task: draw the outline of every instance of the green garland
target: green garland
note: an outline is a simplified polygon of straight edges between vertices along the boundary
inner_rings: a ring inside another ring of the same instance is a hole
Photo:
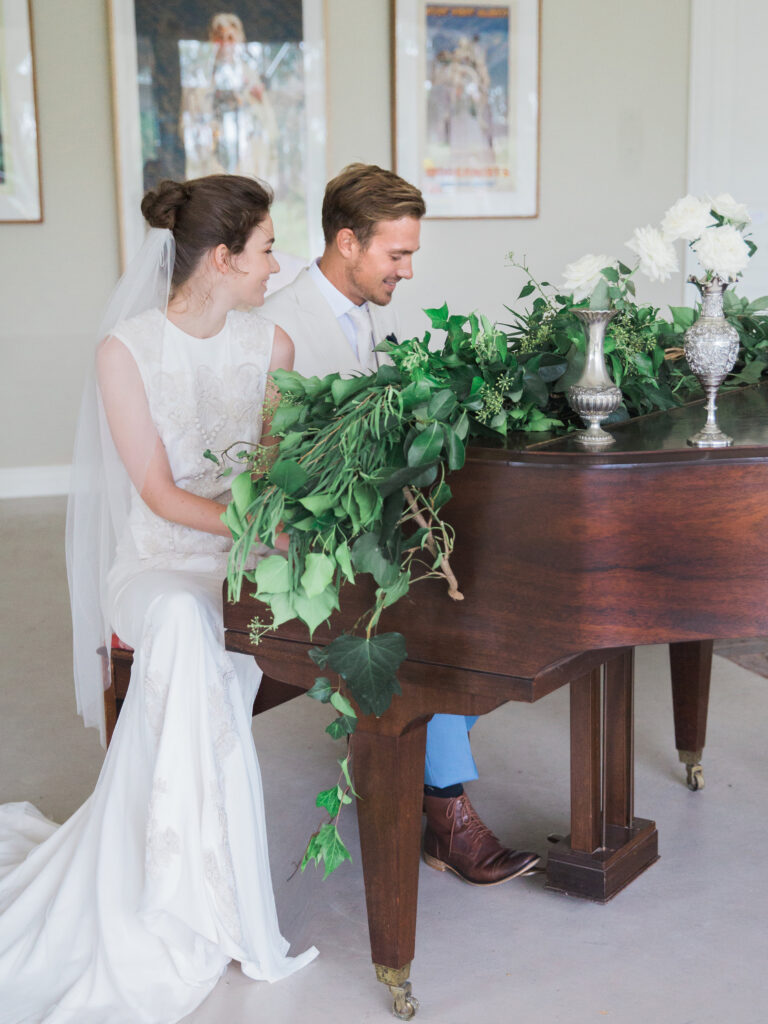
[[[449,564],[454,537],[441,512],[451,496],[446,474],[462,468],[469,440],[505,436],[514,431],[564,433],[579,424],[567,404],[566,389],[578,376],[584,363],[585,337],[572,309],[588,305],[546,290],[529,276],[519,299],[537,293],[529,312],[511,312],[512,324],[495,327],[483,316],[450,315],[447,305],[426,311],[434,331],[445,332],[439,347],[430,334],[398,343],[393,337],[378,347],[393,360],[372,375],[343,379],[337,374],[306,379],[294,372],[277,371],[273,377],[283,397],[272,419],[271,434],[279,439],[276,460],[267,468],[263,450],[236,453],[249,467],[232,480],[232,500],[223,516],[234,537],[228,573],[230,599],[238,599],[244,579],[255,585],[254,595],[268,607],[272,619],[251,623],[253,643],[281,624],[297,617],[312,631],[339,607],[340,588],[367,573],[376,583],[375,603],[350,632],[309,653],[314,662],[338,681],[321,674],[308,696],[331,705],[336,715],[325,731],[344,741],[355,731],[357,713],[382,715],[400,689],[396,674],[407,654],[402,634],[376,632],[382,611],[402,597],[422,578],[444,576],[452,598],[462,598]],[[605,355],[624,400],[615,420],[680,405],[699,392],[682,355],[682,334],[695,318],[694,308],[673,307],[668,321],[654,307],[636,305],[631,270],[621,264],[603,271],[604,283],[591,300],[620,310],[606,334]],[[768,359],[768,297],[750,303],[726,293],[726,313],[739,332],[742,348],[730,385],[753,383],[765,373]],[[341,810],[354,797],[348,753],[339,760],[339,781],[316,796],[329,817],[310,838],[302,863],[324,861],[325,877],[350,856],[337,829]],[[291,537],[287,557],[271,554],[248,571],[248,555],[258,539],[271,546],[283,530]]]

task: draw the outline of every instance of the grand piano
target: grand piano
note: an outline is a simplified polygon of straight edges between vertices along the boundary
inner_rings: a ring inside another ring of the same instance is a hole
[[[453,603],[441,581],[426,580],[382,615],[380,630],[403,632],[409,655],[399,674],[402,691],[382,717],[362,716],[352,740],[353,761],[372,958],[378,979],[391,987],[395,1016],[409,1020],[417,1006],[408,981],[414,951],[426,724],[432,713],[484,714],[508,701],[536,702],[565,684],[571,687],[571,833],[549,851],[547,887],[602,902],[611,898],[658,858],[655,822],[635,816],[633,788],[633,648],[647,644],[670,643],[677,748],[692,788],[700,787],[713,639],[768,635],[768,384],[720,395],[718,419],[736,443],[729,449],[691,449],[685,440],[704,423],[701,403],[632,420],[613,429],[616,444],[601,453],[585,452],[570,438],[469,449],[466,466],[450,480],[454,496],[445,513],[457,532],[452,565],[466,600]],[[248,621],[265,608],[249,596],[224,608],[227,648],[255,654],[269,681],[264,707],[300,694],[311,686],[318,671],[307,655],[310,646],[327,642],[372,603],[373,590],[357,584],[342,591],[342,611],[310,641],[301,623],[288,622],[254,648],[248,637]]]

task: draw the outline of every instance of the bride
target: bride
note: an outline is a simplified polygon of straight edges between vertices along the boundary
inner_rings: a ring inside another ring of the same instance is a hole
[[[56,827],[27,802],[0,806],[0,1024],[174,1024],[205,999],[233,958],[250,978],[274,981],[300,968],[316,955],[314,947],[291,959],[277,923],[268,859],[260,775],[251,735],[251,708],[261,676],[252,658],[224,650],[221,599],[230,534],[220,518],[227,495],[218,466],[203,453],[260,441],[263,409],[270,407],[269,370],[293,367],[293,344],[285,333],[244,308],[262,305],[269,276],[280,268],[272,254],[271,196],[261,184],[245,177],[216,175],[184,183],[164,182],[144,197],[141,209],[152,230],[111,300],[79,422],[67,526],[67,559],[72,605],[78,706],[87,724],[104,728],[102,663],[98,650],[113,631],[135,650],[131,684],[93,795],[63,826]]]

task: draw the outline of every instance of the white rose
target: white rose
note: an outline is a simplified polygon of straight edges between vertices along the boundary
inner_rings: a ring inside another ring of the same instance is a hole
[[[636,229],[631,239],[626,243],[627,247],[639,257],[639,269],[652,280],[665,281],[675,272],[679,269],[678,259],[672,244],[664,239],[660,230],[648,226]]]
[[[751,219],[746,205],[736,202],[730,194],[726,193],[722,193],[710,200],[710,208],[727,220],[738,226],[742,226],[750,222]]]
[[[699,237],[707,226],[712,223],[710,204],[691,195],[687,195],[675,203],[666,213],[661,223],[661,231],[665,241],[672,242],[681,239],[691,241]]]
[[[567,265],[564,271],[564,279],[563,288],[566,293],[572,293],[576,301],[587,296],[591,295],[601,278],[601,270],[612,264],[607,256],[587,254],[581,258]]]
[[[710,228],[691,246],[701,265],[705,270],[725,280],[736,277],[746,268],[749,258],[749,250],[740,232],[733,225],[729,224]]]

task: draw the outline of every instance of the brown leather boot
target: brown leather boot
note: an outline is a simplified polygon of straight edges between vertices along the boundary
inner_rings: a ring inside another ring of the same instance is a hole
[[[424,836],[424,860],[430,866],[441,871],[450,870],[470,884],[487,886],[495,885],[530,872],[540,860],[539,854],[506,849],[481,820],[465,793],[458,797],[447,798],[424,795],[424,802],[427,824]]]

